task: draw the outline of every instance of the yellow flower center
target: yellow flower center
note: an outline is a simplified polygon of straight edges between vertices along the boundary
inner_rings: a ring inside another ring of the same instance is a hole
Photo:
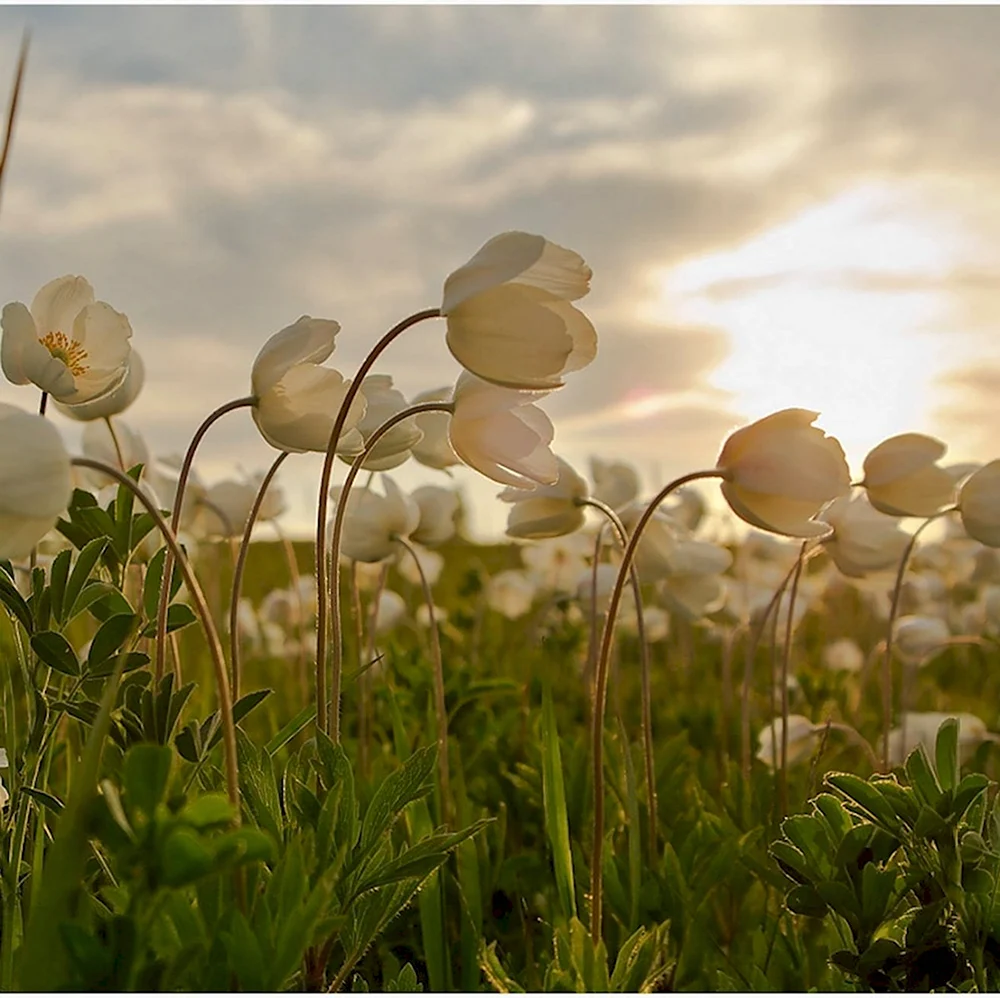
[[[48,349],[51,355],[63,361],[75,377],[86,374],[90,367],[85,363],[88,357],[88,351],[77,341],[69,338],[62,331],[50,331],[45,336],[40,338],[40,342]]]

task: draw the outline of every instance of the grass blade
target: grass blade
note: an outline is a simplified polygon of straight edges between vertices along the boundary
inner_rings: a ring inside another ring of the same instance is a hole
[[[543,690],[542,713],[542,756],[543,795],[546,832],[552,853],[557,889],[563,913],[568,920],[577,916],[572,855],[559,739],[550,685],[546,680]]]

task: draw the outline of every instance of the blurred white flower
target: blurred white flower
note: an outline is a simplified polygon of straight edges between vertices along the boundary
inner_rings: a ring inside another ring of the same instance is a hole
[[[792,765],[809,760],[815,752],[825,725],[816,725],[803,715],[789,714],[788,722],[787,764]],[[784,719],[778,716],[758,735],[758,751],[755,757],[769,767],[781,764],[781,747],[784,729]]]
[[[8,303],[3,310],[1,324],[0,362],[7,378],[16,385],[33,383],[56,400],[71,404],[93,401],[114,390],[127,375],[132,330],[126,317],[104,302],[96,302],[92,285],[81,277],[66,276],[47,283],[36,294],[30,310],[20,302]]]
[[[444,543],[455,535],[455,518],[460,506],[459,497],[455,491],[431,485],[415,488],[410,494],[410,498],[419,508],[419,523],[412,535],[413,540],[421,545],[436,546]]]
[[[907,433],[889,438],[878,445],[865,457],[863,486],[867,491],[869,500],[876,509],[889,515],[929,517],[954,501],[955,483],[947,471],[936,464],[946,451],[946,445],[934,438],[916,433]]]
[[[411,544],[429,586],[436,585],[444,565],[444,558],[436,552],[425,548],[417,544]],[[413,585],[418,586],[422,583],[413,558],[410,553],[404,552],[399,560],[397,569],[402,577]]]
[[[833,533],[823,541],[824,547],[840,571],[849,578],[897,567],[910,539],[899,527],[896,519],[876,510],[862,494],[852,497],[837,497],[821,514],[819,518],[833,526]]]
[[[545,413],[533,403],[543,394],[515,391],[495,386],[464,371],[456,383],[453,399],[453,412],[449,425],[450,444],[463,463],[500,484],[528,489],[537,484],[551,484],[558,479],[558,463],[549,446],[554,436],[554,428]]]
[[[918,664],[948,642],[951,636],[947,623],[938,617],[915,615],[907,615],[897,619],[894,629],[894,646],[901,660],[908,664]]]
[[[860,671],[864,664],[865,658],[864,654],[856,642],[849,638],[840,638],[826,645],[822,653],[821,659],[823,666],[833,671],[856,672]]]
[[[70,459],[59,433],[53,424],[41,416],[26,412],[14,406],[0,403],[0,557],[5,559],[25,556],[55,524],[58,517],[66,508],[72,493]]]
[[[838,441],[812,425],[819,413],[798,409],[786,409],[768,416],[736,431],[725,442],[716,466],[726,474],[720,489],[736,515],[754,526],[783,535],[806,538],[826,536],[831,528],[815,519],[827,502],[850,491],[850,476],[842,448]]]
[[[415,615],[416,622],[420,627],[425,628],[430,627],[430,613],[426,603],[421,603],[417,608]],[[434,615],[435,625],[440,627],[448,622],[448,614],[446,610],[435,605],[434,608]]]
[[[258,473],[243,481],[227,480],[216,483],[206,490],[199,517],[201,529],[206,536],[242,537],[250,512],[264,476]],[[284,496],[279,486],[272,480],[259,510],[257,523],[275,519],[286,510]]]
[[[994,460],[978,470],[966,480],[959,493],[958,506],[962,522],[968,535],[981,543],[993,548],[1000,548],[1000,460]]]
[[[424,465],[441,471],[462,463],[460,458],[456,455],[449,441],[449,427],[452,416],[446,412],[431,412],[417,415],[414,421],[424,436],[412,445],[412,454],[415,460]],[[413,405],[429,402],[450,402],[453,389],[447,387],[418,393],[412,400]]]
[[[379,562],[396,554],[398,537],[408,538],[419,523],[420,512],[416,504],[404,494],[388,475],[383,475],[382,480],[385,496],[368,489],[353,489],[348,496],[340,554],[344,557],[361,562]],[[329,492],[335,503],[340,501],[341,486],[336,486]]]
[[[996,742],[997,736],[989,732],[986,724],[977,716],[967,713],[923,712],[909,712],[904,715],[905,723],[889,732],[889,760],[892,765],[901,765],[918,744],[923,744],[934,765],[936,740],[939,727],[947,719],[953,717],[959,721],[958,743],[960,752],[966,759],[978,744],[988,740]],[[903,739],[905,727],[905,745]]]
[[[590,462],[591,478],[594,483],[593,496],[617,511],[631,503],[639,495],[640,483],[638,473],[631,465],[621,461],[606,461],[596,457],[591,457]]]
[[[486,602],[491,608],[509,619],[517,619],[529,611],[537,594],[537,585],[525,572],[517,570],[505,570],[490,578],[486,588]]]
[[[335,321],[302,316],[294,323],[272,336],[257,355],[251,372],[251,390],[257,401],[252,410],[253,419],[265,440],[275,448],[295,453],[311,451],[325,454],[336,417],[350,385],[339,372],[321,365],[335,350],[335,338],[341,326]],[[337,453],[356,451],[359,438],[350,434],[365,412],[365,399],[360,395],[352,401]]]
[[[558,469],[558,478],[553,484],[536,486],[531,489],[509,487],[499,494],[501,501],[513,504],[508,517],[506,532],[508,536],[520,539],[534,539],[539,540],[563,536],[579,529],[585,522],[584,508],[577,501],[588,497],[589,489],[587,482],[563,459],[557,457]]]
[[[441,310],[447,321],[446,339],[449,349],[463,367],[480,378],[509,388],[550,390],[562,386],[564,375],[587,366],[597,354],[597,333],[585,315],[569,303],[587,294],[592,271],[579,255],[533,234],[509,231],[490,240],[466,263],[446,279]]]
[[[375,618],[375,634],[384,635],[396,627],[406,616],[406,604],[403,598],[397,593],[389,589],[385,589],[380,593]]]
[[[670,616],[663,608],[653,605],[643,605],[643,616],[645,635],[647,643],[654,644],[666,640],[669,635],[670,627]],[[630,601],[623,601],[618,621],[618,626],[628,633],[636,633],[638,628],[638,619],[634,600]]]
[[[385,375],[370,375],[362,381],[361,391],[364,396],[367,407],[365,413],[355,426],[367,444],[376,431],[387,421],[409,407],[405,396],[393,386],[392,377]],[[370,471],[385,471],[398,467],[408,459],[412,448],[421,439],[422,433],[412,416],[398,423],[380,438],[362,464],[363,468]],[[352,459],[341,456],[350,464]]]
[[[539,588],[549,592],[571,594],[576,591],[576,584],[582,570],[587,566],[589,557],[593,552],[593,539],[578,533],[545,540],[520,548],[522,560]]]

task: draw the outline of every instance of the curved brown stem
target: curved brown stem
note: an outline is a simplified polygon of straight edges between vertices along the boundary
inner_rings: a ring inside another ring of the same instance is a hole
[[[655,773],[655,759],[652,727],[650,655],[645,626],[643,604],[638,573],[634,563],[629,570],[629,577],[635,600],[637,637],[640,657],[642,729],[645,777],[647,790],[647,832],[650,863],[655,864],[657,853],[658,808]],[[608,505],[593,497],[578,500],[579,505],[591,507],[601,512],[612,526],[623,549],[628,543],[627,532],[618,514]],[[594,595],[596,600],[596,584],[594,584]]]
[[[198,428],[190,442],[179,473],[170,524],[171,532],[176,534],[179,526],[184,494],[196,450],[205,434],[214,422],[229,412],[255,404],[256,400],[253,396],[247,396],[224,404],[209,414]],[[164,561],[160,598],[158,606],[154,672],[154,682],[158,684],[163,675],[165,660],[165,638],[170,586],[169,581],[173,572],[174,558],[169,546]]]
[[[416,550],[404,537],[396,537],[397,542],[403,546],[411,556],[416,567],[428,612],[428,623],[433,671],[433,678],[438,750],[438,766],[444,823],[450,827],[453,823],[453,811],[450,790],[450,775],[448,752],[447,716],[444,691],[443,664],[432,591]]]
[[[779,791],[779,804],[782,818],[788,813],[788,785],[787,776],[789,703],[788,696],[788,679],[794,618],[794,609],[808,542],[803,542],[795,565],[788,605],[781,673],[781,702],[782,716],[781,761]]]
[[[107,416],[103,419],[109,431],[120,469],[125,472],[129,470],[125,465],[124,455],[118,435],[114,428],[111,417]]]
[[[232,694],[234,701],[239,699],[241,672],[240,638],[238,624],[238,610],[246,561],[248,554],[251,535],[265,497],[268,487],[282,464],[289,455],[288,451],[282,451],[276,458],[262,480],[248,515],[233,572],[233,576],[229,620],[232,685]]]
[[[349,387],[333,425],[320,478],[318,502],[316,540],[316,577],[318,597],[317,614],[317,647],[316,668],[317,728],[331,735],[335,742],[339,742],[339,677],[335,663],[333,668],[337,689],[331,689],[329,718],[326,709],[327,690],[326,683],[327,632],[331,607],[335,618],[339,618],[339,568],[334,547],[331,563],[335,592],[327,592],[327,564],[326,535],[330,486],[336,449],[351,406],[360,391],[362,381],[386,347],[409,328],[426,319],[440,317],[440,309],[432,308],[415,313],[403,320],[387,332],[367,356]],[[339,633],[333,640],[334,647],[339,643]]]
[[[107,464],[85,458],[74,458],[70,461],[74,466],[88,468],[105,474],[130,490],[153,519],[183,575],[197,613],[201,619],[215,673],[223,738],[226,771],[227,789],[230,801],[237,809],[238,818],[239,794],[236,735],[232,711],[232,701],[222,645],[211,617],[207,602],[187,557],[171,528],[159,510],[143,490],[126,474]]]
[[[592,731],[593,777],[594,797],[593,846],[591,865],[591,936],[595,945],[600,942],[602,935],[603,878],[602,871],[604,816],[603,749],[603,734],[608,672],[616,620],[626,580],[634,558],[636,549],[646,526],[661,502],[675,489],[696,480],[725,477],[725,472],[714,469],[684,475],[665,486],[647,507],[637,523],[623,553],[623,558],[609,602],[595,678],[595,703]]]
[[[30,33],[26,30],[22,39],[7,116],[3,146],[0,152],[0,193],[2,193],[2,186],[10,151],[22,88],[28,52],[30,44]]]
[[[882,699],[884,727],[882,741],[882,772],[889,772],[889,735],[892,718],[892,651],[894,636],[893,632],[898,613],[904,575],[920,534],[931,523],[952,510],[949,509],[935,514],[925,520],[914,532],[904,550],[897,572],[892,596],[883,661],[882,678]]]
[[[412,416],[428,412],[451,412],[451,404],[441,402],[428,402],[408,407],[391,417],[374,432],[366,443],[365,449],[354,460],[343,483],[334,516],[329,555],[331,567],[329,587],[317,577],[317,585],[319,590],[318,607],[322,608],[328,595],[333,611],[330,616],[331,641],[330,648],[332,661],[328,725],[328,732],[332,740],[340,741],[340,707],[343,651],[342,640],[342,624],[340,616],[340,588],[339,555],[349,493],[365,461],[380,439],[399,423]],[[325,691],[325,671],[320,664],[326,653],[325,634],[326,626],[323,621],[317,620],[317,685],[322,677]],[[318,690],[318,712],[323,708],[324,701],[320,699]],[[317,559],[317,567],[326,560]]]

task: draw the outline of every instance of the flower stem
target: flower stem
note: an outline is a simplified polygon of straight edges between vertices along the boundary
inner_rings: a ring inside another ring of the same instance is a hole
[[[128,475],[109,465],[85,458],[74,458],[70,460],[74,466],[87,468],[106,474],[131,491],[155,522],[180,569],[203,626],[214,668],[223,734],[223,741],[226,769],[227,789],[230,801],[237,809],[238,821],[239,795],[236,737],[232,711],[232,702],[223,649],[203,592],[187,557],[170,526],[150,498]]]
[[[645,777],[647,790],[648,848],[650,863],[655,866],[657,852],[658,805],[656,788],[654,747],[652,727],[650,649],[647,641],[639,576],[633,563],[629,569],[629,577],[635,600],[637,635],[640,657],[642,729]],[[593,497],[577,500],[578,505],[591,507],[601,512],[612,526],[623,549],[628,543],[627,532],[618,514],[608,505]],[[595,572],[594,594],[596,599],[596,576]]]
[[[343,661],[342,624],[340,613],[340,588],[339,555],[350,490],[365,461],[380,439],[397,424],[415,415],[430,412],[452,412],[450,403],[428,402],[411,406],[392,416],[373,433],[366,443],[365,449],[354,460],[343,483],[334,515],[329,554],[331,569],[328,587],[326,583],[326,556],[317,557],[317,572],[323,565],[323,577],[317,574],[318,606],[320,613],[325,615],[324,605],[328,599],[332,611],[329,624],[331,633],[331,677],[328,712],[324,729],[336,743],[340,737],[340,705]],[[324,665],[327,650],[326,637],[327,624],[325,618],[317,620],[317,718],[325,712],[326,671]],[[325,545],[325,523],[321,540]],[[325,519],[326,502],[321,505]],[[328,493],[324,492],[324,498],[329,499]]]
[[[22,40],[8,109],[3,146],[0,155],[0,192],[2,192],[2,186],[10,151],[19,101],[23,83],[24,74],[29,47],[30,37],[29,33],[25,31]]]
[[[320,478],[317,517],[316,542],[316,577],[318,597],[317,614],[316,692],[317,698],[317,726],[338,743],[340,734],[339,711],[339,674],[336,662],[332,665],[333,679],[338,685],[330,690],[330,713],[328,717],[325,705],[327,696],[326,683],[326,669],[328,617],[339,618],[339,567],[336,560],[336,547],[331,554],[331,592],[327,592],[327,564],[326,535],[330,485],[336,449],[352,403],[361,390],[361,383],[378,358],[395,339],[408,329],[426,319],[440,317],[441,313],[437,307],[415,313],[399,322],[382,337],[365,359],[349,386],[332,428]],[[335,647],[339,641],[339,634],[335,633],[332,640]]]
[[[46,415],[48,399],[49,397],[48,392],[42,390],[39,406],[39,415],[44,416]]]
[[[904,551],[899,564],[894,585],[888,622],[882,673],[882,699],[884,727],[882,741],[882,772],[889,772],[889,735],[892,718],[892,653],[895,623],[898,615],[903,579],[920,534],[932,522],[951,511],[950,509],[931,515],[914,531]]]
[[[120,469],[125,472],[129,470],[125,465],[124,455],[121,444],[110,417],[103,417],[105,423],[109,431]]]
[[[795,565],[788,605],[781,673],[781,700],[782,718],[781,761],[779,791],[780,814],[783,819],[788,813],[788,782],[787,778],[788,752],[788,721],[789,713],[788,680],[794,617],[794,609],[808,542],[803,542]]]
[[[677,488],[696,480],[725,477],[725,472],[716,468],[684,475],[665,486],[647,507],[638,521],[624,550],[622,562],[609,601],[595,677],[595,701],[592,732],[594,806],[593,843],[591,866],[591,937],[596,946],[602,938],[602,906],[603,902],[602,865],[604,822],[603,734],[608,672],[615,625],[626,579],[632,564],[639,541],[647,524],[662,501]]]
[[[285,459],[289,456],[289,452],[283,451],[276,458],[262,480],[248,515],[234,568],[230,606],[229,624],[232,680],[232,697],[234,701],[239,699],[241,671],[240,637],[238,623],[238,611],[246,560],[248,555],[251,535],[268,488],[275,475]]]
[[[444,690],[443,663],[432,591],[416,550],[404,537],[395,538],[411,555],[419,577],[428,613],[428,625],[433,671],[434,696],[438,750],[438,767],[444,824],[450,827],[453,823],[453,812],[450,789],[450,771],[449,767],[447,717]]]
[[[180,523],[182,506],[187,483],[197,448],[208,429],[222,416],[236,409],[254,405],[256,400],[252,395],[225,403],[208,415],[196,431],[187,449],[179,474],[170,522],[171,535],[176,535]],[[169,545],[164,560],[157,620],[154,677],[154,683],[158,685],[163,675],[166,655],[165,638],[171,579],[175,558],[172,549]]]

